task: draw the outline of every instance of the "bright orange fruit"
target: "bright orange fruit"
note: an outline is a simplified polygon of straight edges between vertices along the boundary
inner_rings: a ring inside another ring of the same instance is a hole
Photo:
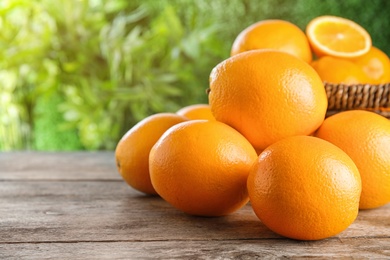
[[[145,118],[132,127],[121,139],[118,143],[115,152],[116,162],[118,171],[127,184],[137,190],[147,194],[157,194],[151,183],[149,172],[149,153],[152,147],[166,130],[177,124],[188,120],[187,118],[173,113],[158,113]]]
[[[229,125],[236,129],[246,137],[259,152],[272,143],[289,136],[298,135],[310,135],[320,126],[324,119],[327,108],[327,96],[321,79],[315,71],[309,64],[294,56],[283,52],[271,50],[252,50],[235,55],[217,65],[212,71],[210,76],[209,103],[213,114],[216,119]]]
[[[365,209],[376,208],[384,205],[390,202],[390,121],[386,118],[373,112],[358,110],[351,110],[336,114],[327,118],[315,134],[318,137],[331,142],[342,149],[349,155],[358,167],[362,181],[362,192],[360,200],[360,208]]]
[[[227,125],[217,121],[197,120],[192,120],[177,125],[169,129],[159,140],[151,150],[149,164],[152,184],[160,196],[176,208],[188,214],[203,216],[220,216],[230,214],[245,205],[248,201],[246,182],[250,168],[257,157],[255,150],[247,140],[238,132]]]
[[[193,104],[195,105],[190,105],[182,108],[177,111],[176,113],[182,116],[186,117],[191,120],[200,119],[211,120],[215,120],[214,116],[213,116],[209,105],[207,104]]]
[[[307,136],[295,136],[286,138],[271,145],[262,152],[252,168],[248,178],[248,191],[252,208],[263,224],[276,233],[290,238],[302,240],[318,240],[333,236],[345,230],[356,218],[358,214],[360,193],[361,193],[361,180],[357,167],[349,156],[338,147],[328,142],[315,137]]]
[[[312,59],[312,54],[308,40],[304,32],[297,26],[287,21],[275,19],[273,20],[263,20],[251,25],[245,29],[238,35],[233,44],[231,51],[231,56],[232,56],[245,51],[259,49],[272,49],[287,52],[303,60],[308,63],[310,63]]]
[[[324,82],[339,84],[340,83],[351,85],[349,84],[357,84],[368,83],[369,81],[368,77],[365,74],[360,66],[349,60],[334,57],[330,56],[324,56],[312,63],[313,67]]]
[[[368,53],[353,60],[353,62],[361,68],[368,79],[368,83],[372,84],[376,84],[389,83],[390,81],[390,62],[389,58],[386,53],[377,48],[373,46]]]
[[[351,20],[341,17],[325,15],[327,16],[320,16],[315,18],[309,22],[306,28],[306,33],[313,51],[319,57],[326,56],[324,55],[342,58],[353,58],[361,56],[370,50],[372,43],[370,35],[362,26]]]

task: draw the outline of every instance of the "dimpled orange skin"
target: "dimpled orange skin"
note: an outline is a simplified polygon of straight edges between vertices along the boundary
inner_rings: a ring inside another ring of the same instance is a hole
[[[303,60],[308,63],[310,63],[312,59],[312,54],[308,40],[304,32],[297,26],[287,21],[274,19],[275,20],[263,20],[251,25],[245,29],[238,35],[233,44],[231,51],[231,56],[232,56],[245,51],[259,49],[272,49],[287,52]]]
[[[118,171],[127,184],[137,190],[147,194],[157,194],[150,181],[149,168],[149,153],[152,147],[167,129],[174,125],[188,120],[188,119],[173,113],[158,113],[145,118],[130,129],[121,139],[118,143],[115,152],[117,167]]]
[[[210,120],[215,120],[215,119],[211,112],[210,106],[207,104],[193,104],[195,105],[190,105],[182,108],[177,111],[176,113],[182,116],[184,116],[191,120],[201,119]]]
[[[353,159],[359,170],[362,181],[362,192],[360,202],[360,209],[368,209],[380,207],[390,202],[390,121],[386,118],[373,112],[358,110],[352,110],[339,113],[327,118],[315,134],[318,137],[333,143],[342,149]]]
[[[361,189],[361,182],[359,172],[351,158],[339,148],[332,144],[321,139],[309,136],[294,136],[282,140],[266,148],[260,155],[253,167],[248,178],[248,192],[253,210],[263,224],[276,233],[289,238],[301,240],[318,240],[333,236],[345,230],[356,218],[358,214],[359,200]]]
[[[192,120],[177,125],[168,130],[155,145],[150,152],[150,172],[153,185],[160,196],[176,208],[190,215],[207,216],[220,216],[232,213],[245,205],[248,201],[246,182],[250,167],[257,157],[255,150],[243,136],[231,127],[216,121]]]
[[[320,126],[324,119],[327,108],[327,96],[321,79],[310,65],[295,57],[286,53],[270,50],[254,50],[238,54],[218,64],[212,71],[210,75],[209,102],[212,112],[216,120],[226,123],[242,133],[252,144],[256,150],[261,151],[269,145],[288,136],[299,135],[310,135]]]

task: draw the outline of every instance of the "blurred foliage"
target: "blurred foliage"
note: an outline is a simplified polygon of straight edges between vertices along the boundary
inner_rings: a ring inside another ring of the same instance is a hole
[[[369,31],[375,45],[390,55],[390,35],[387,12],[390,8],[390,1],[383,0],[371,1],[350,0],[340,1],[329,0],[317,1],[295,0],[213,0],[69,0],[1,0],[0,8],[0,150],[31,149],[43,150],[102,149],[114,149],[119,138],[132,126],[147,115],[164,111],[175,111],[185,105],[208,102],[205,90],[208,86],[208,77],[212,68],[229,55],[231,45],[237,34],[247,26],[259,20],[275,18],[289,20],[303,29],[310,20],[319,15],[330,14],[346,17],[359,23]]]

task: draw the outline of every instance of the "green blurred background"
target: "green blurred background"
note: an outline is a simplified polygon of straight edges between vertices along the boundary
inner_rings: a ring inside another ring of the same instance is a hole
[[[360,0],[311,0],[110,0],[0,0],[0,150],[113,150],[121,136],[137,122],[150,114],[165,111],[174,112],[183,106],[198,103],[207,103],[206,91],[210,71],[218,63],[229,56],[230,48],[237,34],[252,23],[265,19],[278,18],[292,22],[304,30],[307,23],[316,16],[330,14],[352,19],[364,27],[372,36],[373,44],[390,55],[390,35],[389,20],[390,0]]]

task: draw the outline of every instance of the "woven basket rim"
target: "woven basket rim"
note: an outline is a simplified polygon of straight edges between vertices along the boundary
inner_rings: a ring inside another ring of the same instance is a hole
[[[381,83],[379,84],[361,83],[354,84],[340,83],[335,83],[331,82],[323,81],[324,86],[342,86],[346,87],[363,86],[390,86],[390,82]]]
[[[379,84],[355,84],[333,83],[324,82],[324,85],[328,100],[328,115],[347,110],[360,109],[369,110],[390,118],[390,82]]]

